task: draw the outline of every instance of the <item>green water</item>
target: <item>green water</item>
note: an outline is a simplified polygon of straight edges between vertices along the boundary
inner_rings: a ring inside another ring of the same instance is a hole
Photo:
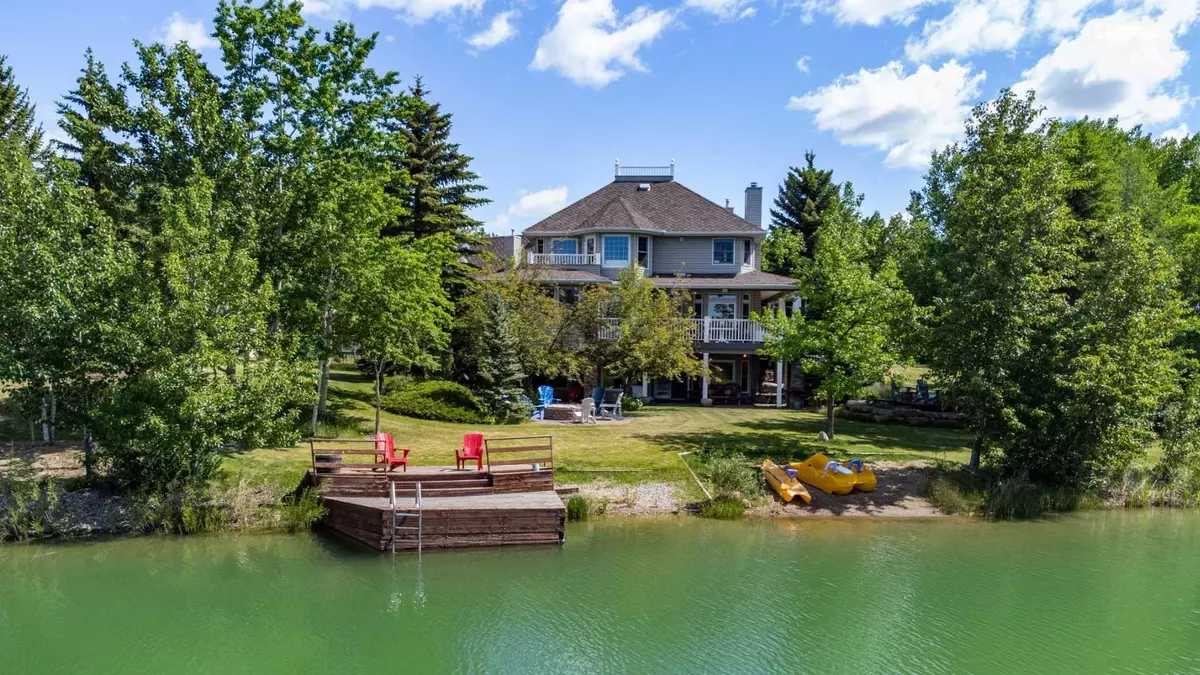
[[[609,521],[570,527],[566,547],[428,553],[421,557],[376,555],[318,536],[161,537],[67,545],[0,545],[0,673],[86,673],[683,672],[687,673],[792,672],[937,673],[1200,672],[1200,512],[1116,512],[1088,514],[1038,523],[831,521],[719,523],[689,518],[666,521]]]

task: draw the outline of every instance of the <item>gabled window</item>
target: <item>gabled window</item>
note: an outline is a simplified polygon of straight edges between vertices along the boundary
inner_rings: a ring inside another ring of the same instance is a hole
[[[602,237],[603,267],[625,267],[629,265],[630,259],[630,244],[628,235],[605,235]]]
[[[730,265],[734,264],[735,239],[713,239],[713,265]]]

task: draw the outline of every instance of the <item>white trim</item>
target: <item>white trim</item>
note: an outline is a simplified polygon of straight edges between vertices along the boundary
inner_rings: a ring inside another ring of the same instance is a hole
[[[622,268],[630,266],[636,254],[632,246],[631,236],[627,234],[603,234],[600,238],[600,254],[602,258],[601,265],[605,268]],[[604,240],[608,237],[624,237],[627,245],[626,249],[627,257],[622,260],[609,261],[604,244]]]
[[[717,267],[733,267],[740,264],[737,260],[739,253],[737,243],[738,239],[735,237],[713,237],[711,244],[712,266]],[[716,257],[716,243],[719,241],[728,241],[732,243],[732,248],[729,262],[717,262]]]

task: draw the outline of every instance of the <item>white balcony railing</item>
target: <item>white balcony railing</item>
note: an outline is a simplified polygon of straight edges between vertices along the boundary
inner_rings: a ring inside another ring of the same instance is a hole
[[[758,322],[747,319],[724,319],[705,317],[706,318],[688,319],[688,331],[694,342],[705,343],[761,343],[765,341],[765,329]],[[599,333],[599,340],[615,340],[620,335],[620,318],[604,318]]]
[[[573,266],[598,265],[597,254],[593,254],[539,253],[530,252],[527,259],[530,264],[539,264],[561,266]]]

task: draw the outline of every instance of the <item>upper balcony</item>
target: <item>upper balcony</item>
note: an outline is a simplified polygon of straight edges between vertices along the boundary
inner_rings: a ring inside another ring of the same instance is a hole
[[[748,319],[730,319],[706,317],[698,318],[679,319],[686,322],[688,332],[694,342],[706,344],[760,344],[765,342],[766,330],[759,322]],[[602,340],[612,340],[619,337],[621,320],[617,318],[604,318],[599,337]]]
[[[541,253],[529,252],[527,255],[527,263],[534,264],[560,266],[578,266],[599,265],[599,259],[597,254],[575,253]]]

